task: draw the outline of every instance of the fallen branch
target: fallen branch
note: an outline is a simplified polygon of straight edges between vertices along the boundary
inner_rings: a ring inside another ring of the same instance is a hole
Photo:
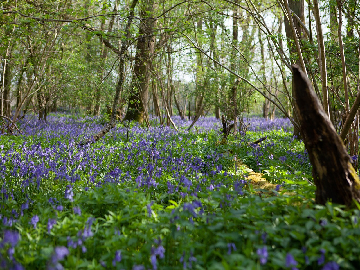
[[[248,143],[248,145],[256,145],[267,139],[267,136],[263,137],[251,143]]]
[[[8,125],[7,129],[12,135],[13,133],[11,129],[10,131],[10,128],[11,126],[15,128],[21,135],[22,133],[22,131],[20,130],[12,119],[6,116],[0,115],[0,117],[5,119],[10,122],[10,125]]]

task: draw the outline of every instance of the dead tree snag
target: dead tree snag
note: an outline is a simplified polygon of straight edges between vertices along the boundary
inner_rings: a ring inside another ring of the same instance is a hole
[[[316,187],[316,203],[323,204],[330,201],[350,207],[354,206],[354,201],[360,203],[360,184],[359,179],[351,163],[350,158],[343,144],[343,143],[322,107],[313,89],[310,81],[298,65],[292,65],[293,79],[293,87],[294,91],[295,105],[301,128],[301,134],[313,168],[313,176]]]

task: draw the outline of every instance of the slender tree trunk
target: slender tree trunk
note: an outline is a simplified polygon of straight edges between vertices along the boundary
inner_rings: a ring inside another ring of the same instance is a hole
[[[265,86],[267,86],[266,71],[265,55],[264,50],[264,46],[261,34],[261,30],[259,28],[258,33],[258,35],[260,47],[261,55],[261,70],[263,82]],[[270,108],[270,103],[269,99],[265,98],[263,106],[263,117],[268,120]],[[269,96],[271,94],[269,93],[265,95]]]
[[[233,35],[232,40],[234,48],[233,47],[232,55],[233,59],[232,60],[232,70],[236,70],[237,54],[236,48],[238,44],[238,37],[239,33],[238,24],[238,7],[233,8]],[[232,89],[232,94],[233,112],[234,132],[235,135],[237,132],[237,120],[238,112],[237,105],[238,87],[238,83],[235,83]],[[236,4],[239,0],[235,0]],[[238,82],[238,80],[235,81]]]
[[[11,67],[11,63],[9,59],[11,59],[11,56],[12,46],[8,46],[8,47],[5,53],[5,57],[3,57],[2,76],[1,80],[2,84],[1,86],[0,109],[1,115],[5,116],[10,117],[11,112],[10,105],[10,100],[11,82],[12,76]]]
[[[100,114],[101,102],[101,92],[102,88],[100,86],[102,83],[104,76],[104,70],[107,57],[108,53],[108,49],[102,42],[101,44],[101,49],[102,47],[101,53],[100,64],[98,74],[99,72],[99,84],[100,84],[95,91],[95,105],[93,114],[95,115],[95,116]],[[114,24],[115,18],[115,16],[112,16],[109,23],[107,31],[109,32],[107,33],[111,32]],[[114,14],[117,10],[116,4],[115,2],[113,12]],[[101,25],[102,32],[104,29],[104,21]]]
[[[313,0],[313,6],[314,4],[313,10],[316,23],[317,34],[319,49],[320,56],[321,70],[322,88],[323,102],[322,102],[325,113],[329,116],[330,115],[329,110],[329,101],[327,85],[327,76],[326,57],[325,52],[324,39],[322,31],[322,27],[320,17],[318,2],[318,0]]]
[[[342,65],[342,72],[343,78],[344,92],[345,104],[346,114],[348,114],[350,105],[349,104],[348,86],[346,76],[347,73],[346,68],[346,63],[345,59],[344,48],[342,38],[342,32],[341,34],[342,28],[342,4],[340,0],[337,0],[338,12],[339,17],[337,18],[339,19],[338,24],[338,39],[340,50],[340,54]]]
[[[159,117],[161,123],[161,113],[159,104],[157,94],[157,86],[155,82],[155,80],[153,80],[152,85],[152,87],[153,101],[155,114],[158,118]]]
[[[284,0],[285,7],[288,15],[289,16],[285,16],[284,20],[285,24],[285,30],[288,41],[288,46],[290,53],[293,57],[296,56],[297,61],[293,61],[302,67],[305,73],[306,71],[305,65],[303,60],[300,46],[299,41],[302,35],[302,29],[300,24],[296,19],[296,23],[295,23],[292,15],[290,9],[304,22],[304,0]],[[294,102],[292,99],[293,114],[294,122],[296,123],[294,126],[294,136],[300,138],[300,129],[298,123],[299,122],[298,117],[294,108]],[[294,93],[292,90],[292,94],[294,97]]]
[[[173,91],[174,95],[174,99],[176,107],[182,120],[184,120],[185,116],[184,117],[184,112],[181,108],[180,104],[176,97],[175,88]],[[174,87],[173,85],[172,87]]]
[[[191,104],[190,99],[189,97],[188,111],[188,119],[190,122],[191,118]]]

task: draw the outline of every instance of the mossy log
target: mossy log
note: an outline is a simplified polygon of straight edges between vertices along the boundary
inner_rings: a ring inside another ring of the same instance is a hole
[[[335,203],[346,205],[348,207],[354,207],[354,200],[360,204],[360,185],[359,178],[351,164],[351,160],[344,146],[342,141],[328,117],[323,108],[313,89],[312,84],[305,74],[298,65],[292,65],[293,79],[293,88],[294,92],[295,106],[301,127],[301,135],[308,153],[313,169],[313,176],[316,187],[316,203],[320,204],[324,204],[328,201]]]

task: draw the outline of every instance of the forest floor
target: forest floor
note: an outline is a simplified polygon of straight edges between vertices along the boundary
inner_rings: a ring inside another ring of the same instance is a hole
[[[342,206],[329,203],[324,206],[314,204],[315,188],[312,182],[311,167],[303,143],[292,136],[291,123],[285,119],[266,120],[259,118],[246,119],[251,124],[246,133],[229,136],[226,144],[221,144],[220,123],[214,118],[201,118],[192,132],[185,131],[190,123],[175,117],[174,121],[179,128],[179,132],[169,127],[159,126],[153,118],[151,127],[132,125],[128,127],[120,124],[99,141],[91,145],[78,146],[81,142],[100,131],[103,126],[102,118],[55,114],[46,123],[27,118],[20,126],[23,136],[0,136],[0,161],[0,268],[9,269],[298,269],[360,269],[360,249],[358,242],[360,234],[360,210],[345,210]],[[251,143],[266,136],[265,140],[257,145]]]

